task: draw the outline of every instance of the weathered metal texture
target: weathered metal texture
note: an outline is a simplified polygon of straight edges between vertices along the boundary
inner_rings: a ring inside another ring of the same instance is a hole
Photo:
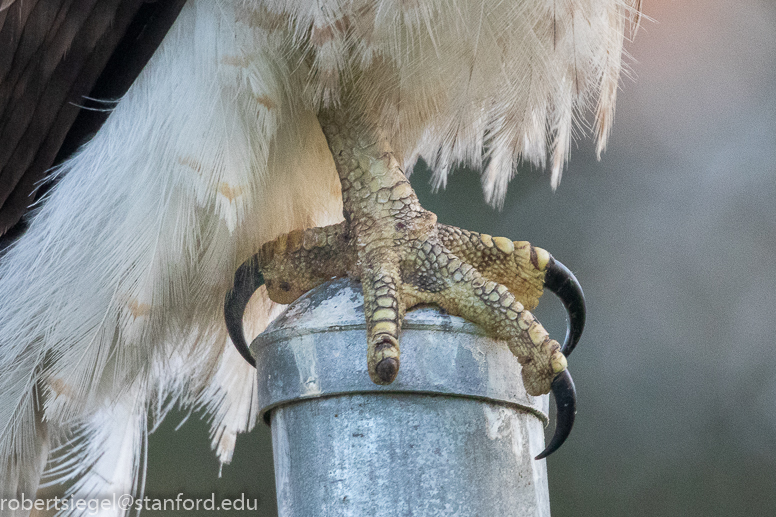
[[[526,395],[520,377],[520,365],[504,344],[486,338],[476,326],[430,308],[409,312],[405,318],[401,338],[401,369],[393,385],[379,386],[371,382],[367,370],[363,303],[359,285],[343,280],[328,283],[300,298],[251,345],[257,356],[260,408],[272,429],[279,516],[283,517],[446,516],[544,516],[550,514],[545,460],[537,461],[532,458],[543,449],[548,399]]]

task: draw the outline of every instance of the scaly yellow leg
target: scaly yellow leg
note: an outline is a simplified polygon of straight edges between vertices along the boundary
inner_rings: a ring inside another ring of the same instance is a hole
[[[540,458],[558,448],[570,431],[575,409],[574,389],[564,354],[573,348],[584,324],[584,307],[576,279],[545,251],[526,243],[480,234],[437,223],[436,215],[423,209],[386,140],[357,114],[344,109],[321,112],[319,118],[341,180],[345,221],[335,226],[295,232],[264,245],[262,251],[241,267],[225,304],[227,325],[235,345],[251,361],[242,331],[242,313],[252,292],[265,282],[271,300],[286,304],[328,279],[347,275],[363,284],[365,316],[367,325],[367,364],[370,377],[377,384],[389,384],[395,379],[400,367],[399,336],[405,311],[419,304],[434,304],[474,322],[495,338],[504,340],[523,366],[523,381],[529,394],[538,395],[553,390],[559,405],[559,421],[554,439]],[[546,285],[559,294],[567,306],[574,331],[569,333],[563,351],[527,309],[535,307]]]

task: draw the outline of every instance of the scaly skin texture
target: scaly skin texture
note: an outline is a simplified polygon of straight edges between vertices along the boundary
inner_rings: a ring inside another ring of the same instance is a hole
[[[368,345],[367,360],[370,377],[377,384],[390,384],[398,374],[400,362],[399,336],[405,311],[419,304],[433,304],[479,325],[492,336],[505,341],[523,366],[523,378],[526,389],[532,396],[547,393],[553,380],[567,365],[559,343],[549,337],[547,332],[528,310],[535,307],[542,293],[546,267],[551,259],[547,252],[526,242],[480,234],[437,223],[436,215],[422,208],[391,149],[378,130],[341,108],[337,111],[323,111],[319,117],[341,180],[345,221],[337,225],[294,232],[265,244],[257,257],[271,299],[281,303],[290,303],[307,291],[331,278],[347,276],[360,280],[363,286]]]

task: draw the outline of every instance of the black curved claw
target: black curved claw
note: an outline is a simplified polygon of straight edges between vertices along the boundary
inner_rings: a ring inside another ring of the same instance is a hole
[[[243,315],[248,302],[254,292],[264,284],[264,277],[259,267],[257,258],[255,256],[242,264],[235,273],[233,287],[226,294],[224,305],[224,314],[226,326],[230,337],[237,350],[248,363],[255,367],[256,362],[249,349],[243,330]]]
[[[570,355],[580,338],[585,326],[586,310],[584,294],[580,285],[573,273],[560,262],[551,257],[545,273],[544,285],[560,299],[567,311],[568,317],[567,333],[561,351],[566,356]]]
[[[574,423],[576,411],[576,393],[573,380],[567,369],[556,376],[551,385],[551,390],[555,399],[557,408],[556,423],[555,431],[553,437],[550,442],[542,452],[534,458],[537,460],[545,458],[558,449],[565,442],[571,431]]]

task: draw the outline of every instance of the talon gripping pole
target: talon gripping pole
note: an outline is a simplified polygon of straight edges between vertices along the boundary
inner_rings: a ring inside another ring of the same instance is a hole
[[[236,272],[233,287],[227,293],[224,306],[225,320],[229,334],[237,350],[251,365],[256,366],[256,362],[248,347],[244,334],[242,320],[245,309],[252,294],[265,283],[257,254],[241,265]],[[566,356],[574,349],[584,329],[586,312],[584,294],[575,276],[560,262],[551,257],[545,277],[545,287],[557,295],[568,311],[568,328],[562,351]],[[576,393],[573,380],[568,370],[564,370],[552,381],[551,389],[557,406],[557,418],[555,432],[549,444],[535,459],[539,460],[545,458],[558,449],[563,444],[570,434],[574,424],[576,411]]]
[[[297,300],[250,345],[257,358],[258,406],[263,420],[271,424],[279,517],[363,516],[440,515],[519,517],[548,517],[550,513],[546,462],[533,460],[544,444],[544,426],[547,421],[547,398],[528,395],[522,382],[518,360],[503,343],[485,336],[478,326],[430,307],[407,312],[402,329],[402,367],[392,385],[374,384],[367,373],[365,335],[366,330],[360,284],[349,280],[339,280],[320,286]],[[562,374],[554,385],[566,383]]]
[[[574,350],[585,327],[586,309],[585,298],[580,284],[571,271],[559,261],[551,257],[545,273],[545,287],[559,297],[567,311],[568,320],[567,325],[567,331],[561,351],[566,357]],[[546,447],[535,459],[539,460],[545,458],[558,449],[563,444],[570,434],[574,424],[576,412],[576,392],[573,380],[567,369],[556,376],[551,385],[551,390],[557,406],[555,432],[550,442]]]

